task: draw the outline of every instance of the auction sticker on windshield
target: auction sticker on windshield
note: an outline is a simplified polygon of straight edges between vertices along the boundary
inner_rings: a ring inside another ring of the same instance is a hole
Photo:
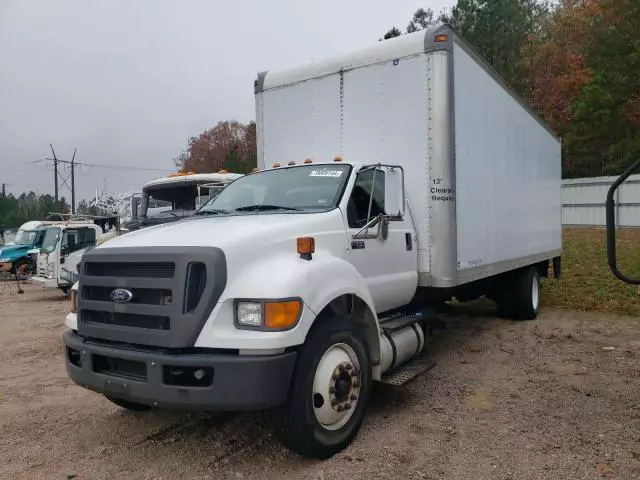
[[[322,169],[320,170],[313,170],[310,174],[309,176],[316,177],[340,177],[344,171],[340,170],[334,170]]]

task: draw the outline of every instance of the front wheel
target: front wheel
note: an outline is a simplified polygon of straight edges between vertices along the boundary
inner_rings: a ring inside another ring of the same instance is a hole
[[[29,275],[30,274],[32,269],[31,266],[30,262],[26,260],[18,260],[13,268],[13,272],[15,276],[16,275],[20,277],[24,277]]]
[[[363,421],[371,389],[371,368],[366,341],[362,332],[349,318],[335,317],[322,322],[312,330],[300,353],[292,381],[292,386],[286,404],[278,410],[276,426],[282,442],[291,450],[302,455],[319,459],[328,458],[345,448],[357,434]]]

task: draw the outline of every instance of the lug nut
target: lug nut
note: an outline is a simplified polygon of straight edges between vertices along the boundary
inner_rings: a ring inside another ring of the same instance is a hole
[[[357,395],[353,394],[350,396],[350,400],[352,401],[356,401],[358,399]]]
[[[356,370],[352,370],[351,372],[351,376],[353,377],[357,377],[357,375],[358,375]]]
[[[351,409],[351,404],[349,403],[345,403],[344,405],[344,409],[347,410]]]
[[[337,406],[336,410],[339,412],[340,412],[344,411],[345,407],[341,404]]]
[[[353,365],[349,364],[347,364],[345,368],[349,371],[353,369]]]
[[[331,405],[332,407],[336,407],[337,404],[338,406],[338,401],[336,399],[332,399],[331,401]]]

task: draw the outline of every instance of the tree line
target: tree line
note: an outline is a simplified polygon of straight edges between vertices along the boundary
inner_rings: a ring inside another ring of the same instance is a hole
[[[51,213],[67,213],[70,209],[63,196],[56,204],[55,198],[51,195],[47,194],[42,195],[32,192],[19,194],[17,197],[11,194],[5,195],[0,195],[0,229],[16,228],[28,221],[35,220],[44,220]]]
[[[448,23],[490,63],[504,79],[555,131],[562,139],[563,177],[568,178],[619,174],[640,156],[640,0],[563,0],[555,4],[534,0],[458,0],[456,6],[437,15],[431,9],[418,9],[404,31],[409,33],[441,23]],[[392,27],[381,40],[392,38],[404,34],[396,27]]]

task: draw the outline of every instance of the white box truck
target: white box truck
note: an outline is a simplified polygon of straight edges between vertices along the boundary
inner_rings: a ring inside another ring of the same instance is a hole
[[[402,384],[431,366],[423,346],[433,306],[453,297],[467,300],[483,294],[495,299],[505,315],[517,319],[535,319],[540,307],[540,281],[552,262],[558,275],[561,256],[560,141],[447,25],[380,43],[362,51],[296,68],[260,74],[255,84],[260,171],[237,179],[190,219],[129,233],[88,251],[82,258],[79,281],[64,336],[68,374],[80,385],[100,393],[122,407],[137,410],[155,407],[208,410],[272,409],[281,440],[295,452],[326,459],[349,444],[361,426],[373,381]]]

